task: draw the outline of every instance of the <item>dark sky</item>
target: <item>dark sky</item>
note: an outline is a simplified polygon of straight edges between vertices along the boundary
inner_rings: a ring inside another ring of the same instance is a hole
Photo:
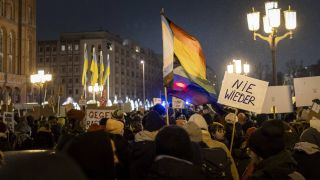
[[[139,42],[142,46],[152,48],[155,52],[162,53],[162,37],[159,11],[163,7],[165,10],[165,14],[173,21],[198,39],[202,45],[208,65],[218,72],[218,75],[222,76],[222,72],[226,70],[226,65],[234,58],[239,58],[252,64],[255,64],[259,62],[271,64],[271,53],[268,44],[264,41],[258,39],[254,41],[252,35],[247,26],[246,14],[254,5],[256,10],[263,11],[264,5],[264,1],[260,0],[37,0],[37,40],[58,39],[60,33],[64,32],[85,31],[94,31],[102,28],[119,35],[125,38],[129,38]],[[295,32],[293,39],[286,39],[280,42],[277,50],[277,64],[281,71],[285,71],[285,62],[291,59],[302,60],[306,66],[316,62],[320,57],[320,1],[316,0],[281,0],[279,5],[282,9],[286,9],[290,3],[293,9],[297,10],[297,20],[298,26]],[[281,34],[285,26],[281,26]],[[262,25],[259,32],[263,31]]]

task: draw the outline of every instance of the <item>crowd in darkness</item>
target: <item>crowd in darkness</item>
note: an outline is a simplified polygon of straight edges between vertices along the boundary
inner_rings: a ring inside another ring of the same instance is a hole
[[[83,124],[84,112],[79,110],[70,110],[64,118],[52,116],[42,120],[36,120],[31,116],[15,118],[16,124],[13,133],[4,122],[0,122],[0,179],[88,179],[97,180],[101,179],[134,180],[160,179],[165,180],[238,179],[248,180],[253,179],[320,179],[320,120],[316,119],[308,120],[304,117],[309,108],[296,109],[294,113],[271,117],[267,115],[255,115],[246,111],[225,108],[225,114],[217,114],[208,106],[198,108],[169,111],[169,125],[166,125],[166,113],[164,107],[158,104],[148,111],[144,112],[136,111],[125,113],[120,109],[113,112],[111,118],[102,118],[99,123],[93,124],[85,131]],[[9,158],[8,152],[23,150],[40,150],[46,151],[35,156],[26,156],[22,158]]]

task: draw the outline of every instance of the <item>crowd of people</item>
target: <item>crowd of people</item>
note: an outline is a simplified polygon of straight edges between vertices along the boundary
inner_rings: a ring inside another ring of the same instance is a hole
[[[12,133],[4,122],[0,122],[0,179],[19,179],[22,175],[27,179],[53,177],[52,179],[114,179],[123,180],[166,179],[170,180],[233,179],[320,179],[320,120],[316,119],[308,121],[302,118],[303,113],[299,111],[281,116],[255,115],[248,112],[232,109],[226,109],[226,115],[219,115],[206,106],[200,109],[171,110],[168,117],[170,125],[166,125],[166,112],[164,107],[158,104],[146,112],[134,111],[130,113],[125,113],[120,109],[113,112],[111,118],[102,118],[98,124],[92,124],[86,131],[83,125],[84,111],[70,110],[65,118],[50,117],[42,120],[35,120],[31,116],[14,119],[17,123]],[[13,150],[30,150],[33,149],[49,149],[51,153],[39,157],[11,162],[6,162],[6,157],[2,152]],[[21,168],[24,173],[17,173]],[[48,167],[43,167],[44,163]]]

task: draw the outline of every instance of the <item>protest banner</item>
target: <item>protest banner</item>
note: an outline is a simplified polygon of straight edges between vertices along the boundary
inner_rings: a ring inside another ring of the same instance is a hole
[[[263,108],[261,113],[265,114],[280,113],[288,113],[293,112],[293,107],[291,93],[290,86],[269,86],[268,88],[264,102]],[[273,109],[275,109],[275,113],[274,111]]]
[[[101,119],[102,118],[111,118],[112,111],[113,113],[117,108],[112,107],[110,108],[106,108],[88,109],[86,111],[86,116],[85,121],[86,129],[88,129],[90,125],[95,123],[99,124],[99,122]]]
[[[172,97],[172,108],[175,109],[183,109],[184,107],[184,101],[181,99],[174,97]]]
[[[159,98],[153,98],[153,103],[154,105],[159,104],[161,104],[161,99]]]
[[[242,75],[225,73],[224,79],[223,79],[221,88],[218,100],[218,103],[237,108],[253,112],[259,113],[261,112],[265,97],[268,86],[268,82],[252,78]]]
[[[312,104],[312,100],[316,99],[320,99],[320,76],[314,76],[314,77],[294,78],[294,85],[296,101],[296,105],[297,107],[306,106],[311,106]]]

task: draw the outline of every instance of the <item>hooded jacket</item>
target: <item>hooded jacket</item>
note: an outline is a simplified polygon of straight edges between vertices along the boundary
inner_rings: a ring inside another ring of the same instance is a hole
[[[206,130],[203,130],[206,128],[200,129],[200,127],[196,124],[202,124],[202,125],[207,122],[198,122],[201,121],[205,121],[204,118],[198,118],[188,122],[184,127],[188,133],[190,137],[191,141],[196,142],[202,142],[206,144],[209,148],[221,148],[224,150],[231,161],[231,169],[232,175],[234,180],[238,180],[239,178],[238,172],[234,161],[230,152],[226,146],[226,145],[218,141],[211,139],[210,133]]]
[[[158,156],[157,156],[152,166],[148,175],[147,179],[154,180],[205,180],[205,177],[200,168],[198,168],[195,166],[189,161],[166,155],[160,155]]]
[[[275,155],[265,159],[260,162],[255,168],[255,170],[253,174],[249,179],[254,180],[277,180],[281,179],[282,180],[291,179],[290,176],[295,172],[297,164],[296,162],[288,151],[285,150]]]

